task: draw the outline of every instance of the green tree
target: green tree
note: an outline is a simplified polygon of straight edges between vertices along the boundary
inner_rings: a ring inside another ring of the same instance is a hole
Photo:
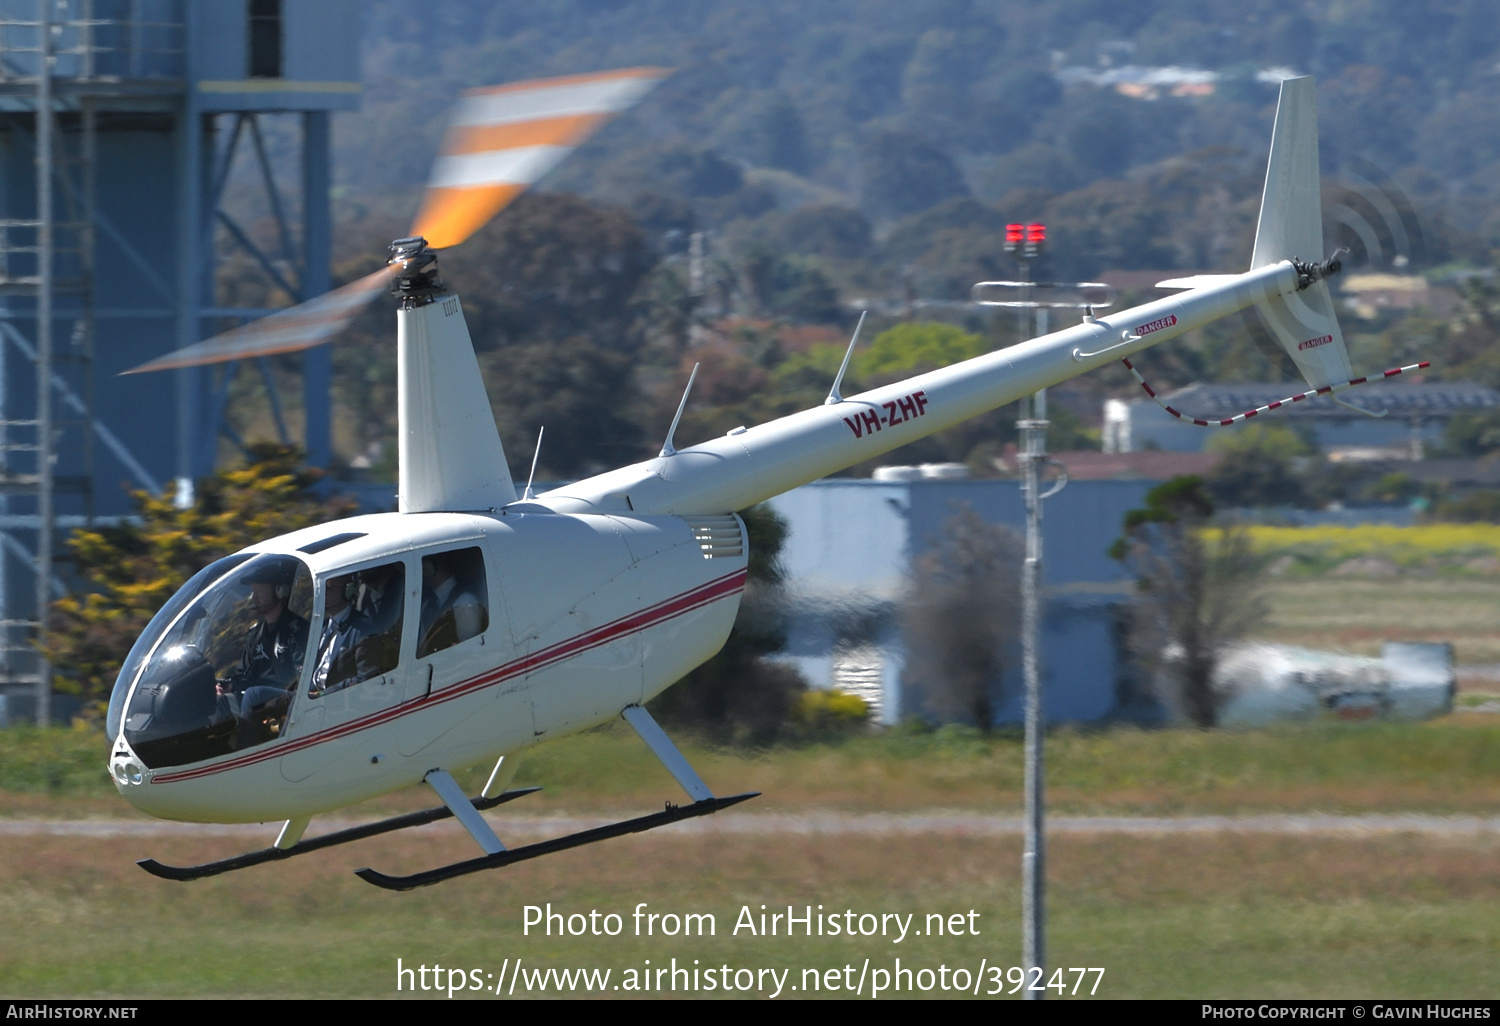
[[[901,611],[903,634],[912,656],[907,666],[920,668],[925,678],[915,682],[932,712],[946,719],[963,718],[986,732],[992,727],[1001,696],[1000,681],[1007,663],[1013,658],[1019,623],[1020,576],[1025,544],[1015,532],[1003,526],[987,523],[967,504],[944,524],[936,545],[915,563],[911,585]]]
[[[789,253],[839,259],[857,259],[863,257],[871,247],[871,225],[858,211],[839,205],[816,204],[766,216],[759,225],[767,242],[774,247]]]
[[[568,194],[527,193],[465,244],[461,257],[444,261],[444,277],[462,300],[476,349],[482,353],[509,345],[549,345],[568,338],[579,338],[602,349],[632,354],[641,344],[640,310],[633,302],[657,262],[642,232],[623,210],[598,206]]]
[[[988,345],[981,336],[967,332],[955,326],[938,322],[916,322],[899,324],[877,335],[866,349],[857,352],[852,363],[861,379],[896,378],[943,367],[981,355],[989,349]]]
[[[898,218],[924,210],[952,197],[966,194],[968,190],[961,172],[950,156],[913,132],[889,131],[878,133],[861,150],[861,206],[867,214],[880,219]]]
[[[759,242],[751,242],[741,259],[741,277],[744,291],[753,303],[753,313],[781,317],[803,323],[835,323],[841,316],[837,293],[816,265],[804,258],[784,256]]]
[[[1444,430],[1442,446],[1436,455],[1473,458],[1489,456],[1500,449],[1500,410],[1486,410],[1481,412],[1463,412],[1456,415],[1449,421]]]
[[[94,703],[105,701],[128,651],[156,612],[187,579],[213,561],[258,541],[353,513],[351,502],[322,498],[313,490],[321,475],[301,465],[302,453],[287,447],[265,444],[251,447],[251,458],[242,467],[220,471],[198,483],[193,507],[178,510],[170,493],[159,496],[136,492],[137,516],[113,526],[76,532],[68,543],[78,574],[88,590],[61,598],[53,604],[47,649],[57,691]]]
[[[759,163],[801,174],[809,170],[810,162],[805,124],[796,106],[784,93],[775,93],[767,102],[754,122],[753,141]]]
[[[1233,433],[1221,434],[1210,440],[1208,450],[1222,454],[1222,458],[1205,479],[1204,483],[1214,500],[1228,507],[1306,506],[1311,498],[1303,474],[1316,450],[1290,428],[1280,425],[1251,424],[1234,429]]]
[[[1434,523],[1448,522],[1455,523],[1500,523],[1500,491],[1490,490],[1475,490],[1459,497],[1445,498],[1436,503],[1427,515],[1423,517],[1423,522]]]
[[[1130,611],[1129,644],[1140,668],[1169,705],[1199,727],[1214,727],[1226,696],[1214,683],[1214,673],[1225,647],[1245,637],[1264,617],[1267,609],[1256,588],[1258,568],[1246,531],[1232,526],[1216,530],[1207,526],[1215,508],[1202,479],[1183,475],[1148,491],[1145,507],[1127,512],[1122,533],[1110,552],[1137,574],[1136,597]]]

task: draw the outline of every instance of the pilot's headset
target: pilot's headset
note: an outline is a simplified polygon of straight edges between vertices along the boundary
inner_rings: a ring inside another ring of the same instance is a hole
[[[355,610],[362,610],[364,597],[367,589],[361,574],[356,573],[347,576],[342,589],[344,600],[354,606]]]
[[[246,584],[261,583],[267,583],[273,585],[273,595],[279,601],[285,603],[289,598],[292,588],[290,574],[279,571],[279,568],[261,567],[241,580]]]
[[[358,608],[357,599],[363,591],[363,586],[359,573],[343,575],[343,582],[339,590],[340,595],[345,602],[353,605]]]

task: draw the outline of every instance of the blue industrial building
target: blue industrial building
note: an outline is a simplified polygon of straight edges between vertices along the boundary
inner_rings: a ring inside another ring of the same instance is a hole
[[[900,608],[916,560],[935,546],[949,520],[966,505],[987,522],[1024,532],[1025,512],[1018,480],[879,480],[830,478],[796,489],[769,502],[790,530],[781,556],[792,610],[785,656],[814,687],[838,687],[865,697],[885,724],[929,714],[927,668],[911,664],[901,635]],[[1158,482],[1143,480],[1075,481],[1044,504],[1044,613],[1041,633],[1044,704],[1048,721],[1089,722],[1117,716],[1153,715],[1153,710],[1137,708],[1126,692],[1127,677],[1119,626],[1132,583],[1123,566],[1107,555],[1128,510],[1143,506],[1146,492]],[[1003,676],[994,683],[998,723],[1022,722],[1020,657],[1013,652]]]
[[[268,311],[221,307],[214,289],[220,250],[238,246],[290,300],[312,298],[330,287],[329,122],[331,112],[356,108],[360,94],[357,0],[0,0],[0,548],[0,694],[10,693],[13,713],[35,692],[41,718],[48,716],[47,666],[33,654],[48,598],[58,592],[56,529],[129,512],[132,489],[190,488],[192,479],[212,470],[234,367],[121,378],[119,372]],[[276,222],[276,244],[261,245],[221,204],[236,164],[253,166]],[[314,462],[326,462],[329,453],[328,352],[322,348],[305,356],[306,445]],[[297,157],[272,163],[260,119],[275,113],[299,119]]]

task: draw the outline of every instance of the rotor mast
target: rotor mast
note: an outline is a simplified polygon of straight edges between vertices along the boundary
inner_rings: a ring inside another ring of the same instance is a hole
[[[442,282],[436,254],[422,237],[398,239],[391,246],[391,294],[398,297],[398,407],[399,429],[398,509],[403,513],[493,511],[518,499],[459,301]]]

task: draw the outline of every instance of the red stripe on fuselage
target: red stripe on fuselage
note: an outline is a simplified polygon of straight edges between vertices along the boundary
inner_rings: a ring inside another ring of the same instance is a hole
[[[178,782],[250,765],[269,759],[292,753],[374,727],[408,714],[434,707],[508,680],[546,667],[576,655],[680,616],[744,589],[746,570],[741,570],[571,638],[564,640],[444,689],[326,730],[220,763],[156,776],[152,784]]]

